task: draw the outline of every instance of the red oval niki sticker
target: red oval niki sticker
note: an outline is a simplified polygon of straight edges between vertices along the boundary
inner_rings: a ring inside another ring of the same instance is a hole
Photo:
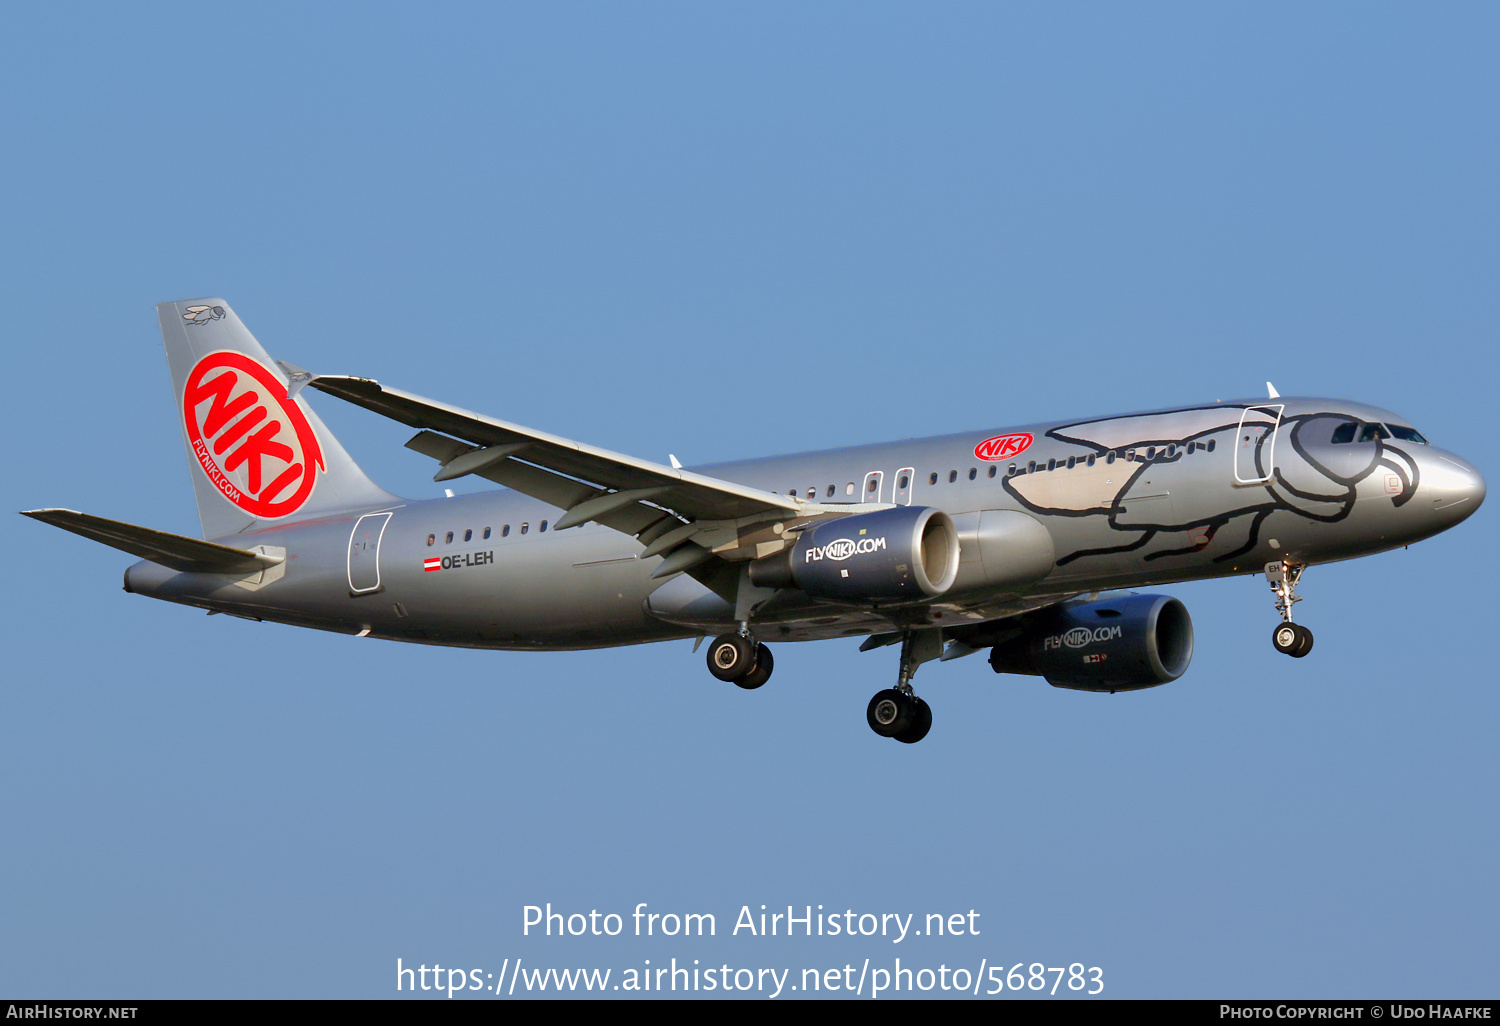
[[[1025,451],[1033,443],[1033,436],[1029,433],[1018,433],[992,437],[981,442],[974,448],[974,454],[978,459],[988,461],[997,461],[1014,457]]]
[[[317,479],[313,469],[327,470],[317,439],[301,408],[287,398],[286,386],[262,365],[241,353],[221,350],[203,357],[189,373],[184,390],[182,409],[190,448],[212,483],[230,502],[259,518],[280,518],[298,511],[310,497]]]

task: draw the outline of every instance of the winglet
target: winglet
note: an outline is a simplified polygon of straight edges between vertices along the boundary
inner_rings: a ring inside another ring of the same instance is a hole
[[[289,380],[287,391],[288,400],[295,398],[298,392],[316,376],[312,373],[289,362],[276,360],[276,364],[287,376]]]

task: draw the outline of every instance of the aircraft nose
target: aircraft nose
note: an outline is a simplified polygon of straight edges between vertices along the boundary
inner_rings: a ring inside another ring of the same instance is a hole
[[[1465,519],[1478,509],[1486,497],[1487,490],[1484,478],[1476,468],[1457,457],[1444,453],[1433,453],[1433,457],[1424,468],[1419,494],[1426,491],[1432,511],[1450,525]]]

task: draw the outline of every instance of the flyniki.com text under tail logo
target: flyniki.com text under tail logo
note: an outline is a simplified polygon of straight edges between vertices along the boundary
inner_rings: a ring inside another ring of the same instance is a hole
[[[271,371],[241,352],[218,351],[201,358],[188,375],[183,394],[183,416],[191,451],[217,489],[232,503],[256,517],[266,519],[284,517],[299,510],[311,495],[317,479],[314,470],[327,471],[315,433],[299,405],[287,398],[287,389]]]

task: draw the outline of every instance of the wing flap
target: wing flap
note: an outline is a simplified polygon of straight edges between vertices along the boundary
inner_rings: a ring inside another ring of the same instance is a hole
[[[181,572],[236,574],[254,573],[282,563],[282,557],[263,554],[64,509],[40,509],[21,512],[27,516]]]

